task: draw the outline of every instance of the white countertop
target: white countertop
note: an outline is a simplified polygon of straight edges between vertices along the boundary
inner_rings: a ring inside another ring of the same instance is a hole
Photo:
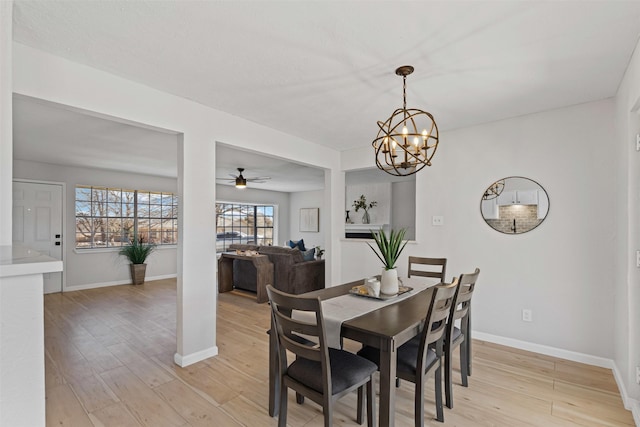
[[[63,271],[63,262],[31,249],[18,245],[8,245],[6,246],[0,246],[0,278],[15,276],[45,273]]]

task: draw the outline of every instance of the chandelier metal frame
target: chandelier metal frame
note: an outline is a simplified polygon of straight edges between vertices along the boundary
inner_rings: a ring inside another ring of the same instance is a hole
[[[386,121],[377,121],[379,129],[378,134],[372,143],[375,151],[376,163],[378,168],[394,176],[406,176],[414,174],[427,166],[431,166],[431,161],[437,149],[439,141],[437,124],[430,113],[417,109],[406,109],[406,77],[415,71],[412,66],[406,65],[396,69],[395,73],[403,78],[403,108],[396,109]]]
[[[483,200],[491,200],[499,197],[502,193],[504,189],[505,185],[505,179],[503,179],[495,182],[488,187],[485,191],[483,196]]]

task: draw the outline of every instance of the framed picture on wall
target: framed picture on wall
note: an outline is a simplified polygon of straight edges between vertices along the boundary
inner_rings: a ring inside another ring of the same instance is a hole
[[[319,208],[300,208],[299,227],[299,231],[304,232],[319,232]]]

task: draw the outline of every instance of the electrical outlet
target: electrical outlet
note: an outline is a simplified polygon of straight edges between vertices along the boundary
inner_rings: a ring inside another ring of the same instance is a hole
[[[523,309],[522,312],[522,320],[526,322],[531,322],[533,321],[532,316],[532,310],[530,309]]]
[[[640,384],[640,366],[636,367],[636,383],[639,384]]]
[[[442,216],[432,216],[432,225],[435,226],[443,226],[444,222],[444,217]]]

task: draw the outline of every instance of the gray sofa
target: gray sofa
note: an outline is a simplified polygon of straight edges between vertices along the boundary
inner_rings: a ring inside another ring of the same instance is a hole
[[[230,245],[229,250],[256,250],[260,253],[267,256],[274,266],[274,277],[273,284],[276,289],[292,294],[299,294],[325,288],[325,260],[304,261],[301,250],[284,247],[245,245]],[[234,287],[256,292],[256,270],[252,263],[242,260],[233,260],[233,269]]]

